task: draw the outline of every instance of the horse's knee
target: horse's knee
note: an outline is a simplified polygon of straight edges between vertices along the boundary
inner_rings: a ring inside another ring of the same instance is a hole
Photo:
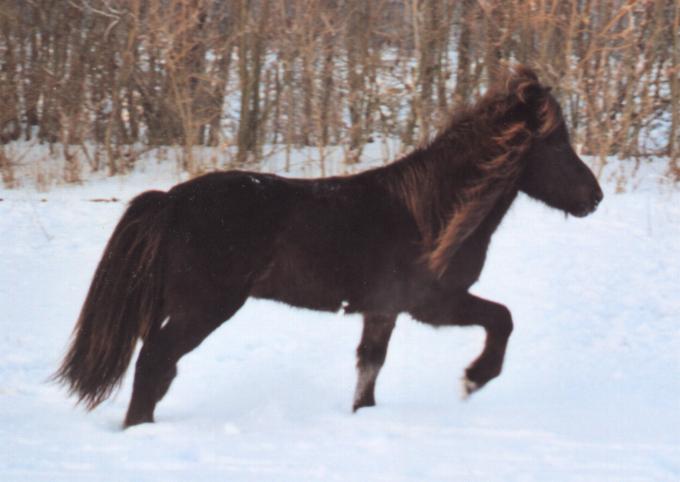
[[[496,319],[494,325],[494,332],[499,336],[504,338],[508,338],[511,334],[513,330],[514,326],[511,313],[509,309],[503,305],[499,305],[499,311]]]

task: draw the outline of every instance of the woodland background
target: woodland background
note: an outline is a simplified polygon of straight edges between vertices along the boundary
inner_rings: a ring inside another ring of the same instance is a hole
[[[100,171],[113,175],[130,171],[144,153],[167,145],[179,150],[178,168],[193,176],[218,166],[258,168],[260,161],[275,152],[285,152],[285,171],[289,166],[291,150],[307,146],[316,149],[315,162],[324,163],[327,146],[342,146],[345,164],[360,162],[366,144],[397,139],[399,152],[428,141],[452,108],[479,96],[507,62],[524,62],[536,67],[545,83],[554,86],[580,153],[597,156],[602,166],[614,157],[633,160],[661,156],[670,178],[680,179],[680,4],[675,0],[223,0],[0,0],[0,170],[5,186],[17,185],[17,171],[35,162],[59,164],[56,176],[67,182],[79,182],[86,173]],[[194,153],[203,147],[213,147],[212,164]],[[41,156],[30,154],[42,145]]]

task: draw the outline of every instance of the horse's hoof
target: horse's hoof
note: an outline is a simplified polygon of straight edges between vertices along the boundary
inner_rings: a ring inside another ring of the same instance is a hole
[[[153,415],[149,416],[137,417],[132,417],[128,416],[125,420],[122,428],[125,429],[129,428],[133,426],[145,423],[155,423]]]
[[[470,396],[473,393],[481,388],[477,383],[471,380],[465,375],[461,380],[461,398],[466,401]]]
[[[375,406],[375,403],[376,404],[374,399],[370,399],[366,400],[359,400],[354,402],[352,411],[355,412],[361,408]]]

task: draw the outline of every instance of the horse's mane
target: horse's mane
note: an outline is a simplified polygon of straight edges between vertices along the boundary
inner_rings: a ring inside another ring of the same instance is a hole
[[[473,105],[460,108],[453,113],[449,122],[427,146],[416,150],[395,164],[395,174],[387,181],[388,189],[403,201],[414,218],[423,239],[425,260],[432,271],[441,277],[459,247],[477,228],[501,198],[514,191],[522,167],[523,155],[529,148],[533,139],[546,136],[562,122],[561,112],[557,103],[548,93],[550,89],[541,85],[535,72],[526,66],[514,66],[502,74],[501,80]],[[460,187],[451,191],[446,184],[452,172],[459,177],[456,181]]]

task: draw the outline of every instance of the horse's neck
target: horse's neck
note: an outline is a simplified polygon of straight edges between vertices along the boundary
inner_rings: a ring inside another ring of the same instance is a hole
[[[441,136],[425,149],[418,150],[399,161],[392,171],[392,185],[397,187],[396,191],[413,217],[419,229],[425,249],[429,251],[430,268],[436,272],[443,272],[454,255],[468,239],[475,239],[477,245],[486,245],[516,196],[515,180],[511,178],[500,178],[475,163],[493,162],[499,154],[490,150],[489,144],[477,143],[477,147],[466,140],[456,141],[456,137]]]
[[[513,189],[502,195],[488,214],[478,229],[480,235],[490,238],[491,236],[496,230],[507,213],[512,204],[516,198],[518,193],[518,189]]]
[[[452,137],[440,136],[427,147],[416,150],[388,167],[391,171],[388,176],[399,185],[412,182],[414,177],[418,179],[419,184],[411,187],[417,188],[417,194],[422,198],[420,204],[435,210],[441,210],[440,214],[449,215],[462,200],[465,188],[482,181],[481,173],[475,164],[495,155],[488,147],[488,140],[485,144],[481,138],[478,142]]]
[[[382,177],[387,187],[403,204],[413,217],[426,242],[429,242],[437,229],[439,221],[448,213],[455,202],[456,182],[455,170],[448,163],[447,154],[439,149],[435,150],[431,146],[424,149],[417,149],[399,160],[384,168]]]

